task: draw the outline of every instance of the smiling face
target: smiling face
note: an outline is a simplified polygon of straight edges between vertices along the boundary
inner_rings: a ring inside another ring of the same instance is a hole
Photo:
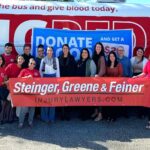
[[[24,63],[24,58],[22,56],[18,56],[17,60],[17,64],[20,66]]]
[[[138,57],[142,57],[144,54],[144,53],[142,49],[138,49],[136,54]]]
[[[114,54],[110,54],[109,59],[110,57],[110,61],[114,63],[116,58],[115,59],[115,55]]]
[[[9,55],[9,53],[10,55],[12,51],[12,47],[10,46],[6,46],[5,49],[5,53]]]
[[[69,48],[67,46],[63,46],[63,49],[62,49],[64,56],[68,56],[69,52]]]
[[[123,57],[124,55],[124,51],[123,47],[119,47],[118,46],[117,51],[119,57]]]
[[[96,44],[95,50],[96,52],[96,54],[100,54],[101,50],[102,50],[102,46],[100,44]]]
[[[38,57],[42,58],[44,54],[44,49],[40,47],[41,48],[38,48],[37,52],[38,50]]]
[[[26,46],[25,48],[24,46],[24,53],[27,55],[29,55],[31,50],[31,47],[30,46]]]
[[[35,60],[34,59],[30,59],[29,62],[29,69],[32,70],[35,68],[36,64]]]
[[[50,47],[48,47],[47,50],[47,55],[48,57],[52,57],[53,55],[53,49]]]
[[[82,56],[81,54],[83,60],[87,59],[88,58],[88,54],[87,50],[83,50],[82,52]]]

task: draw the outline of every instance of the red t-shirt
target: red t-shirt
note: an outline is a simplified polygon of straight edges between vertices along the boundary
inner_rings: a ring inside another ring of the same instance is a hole
[[[122,77],[123,75],[123,69],[121,64],[119,63],[116,67],[112,68],[108,67],[106,67],[106,75],[104,76],[111,77]]]
[[[16,55],[11,54],[9,55],[8,55],[4,53],[4,54],[1,55],[4,57],[5,61],[5,66],[9,65],[8,64],[16,62]]]
[[[31,75],[33,77],[40,77],[40,75],[39,71],[35,69],[31,70],[28,68],[22,70],[21,71],[18,76],[19,77],[25,77]]]
[[[5,74],[6,76],[5,72],[5,68],[1,67],[0,68],[0,86],[2,86],[2,82],[4,82]]]
[[[143,71],[147,76],[148,77],[150,77],[150,59],[146,64]]]
[[[19,68],[17,64],[16,63],[12,63],[8,65],[5,69],[6,74],[8,78],[14,78],[18,77],[19,74],[22,68]]]

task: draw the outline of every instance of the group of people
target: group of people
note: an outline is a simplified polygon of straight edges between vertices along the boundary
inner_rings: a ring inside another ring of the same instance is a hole
[[[138,47],[136,51],[136,55],[130,59],[125,56],[125,50],[123,46],[119,46],[116,51],[110,51],[107,57],[105,56],[104,47],[102,43],[96,43],[94,48],[92,58],[88,49],[89,48],[84,48],[81,50],[80,59],[76,62],[73,55],[71,55],[69,45],[65,43],[62,47],[62,54],[58,58],[54,56],[54,51],[52,47],[47,47],[46,54],[44,57],[44,46],[40,44],[37,49],[37,57],[35,58],[30,54],[31,48],[29,44],[25,44],[23,48],[23,54],[16,57],[12,52],[13,45],[10,43],[5,43],[5,51],[0,57],[0,123],[11,123],[19,118],[19,123],[18,127],[21,128],[24,126],[24,122],[27,112],[28,114],[28,123],[31,128],[33,125],[33,121],[34,115],[39,116],[42,121],[47,122],[52,122],[56,120],[56,112],[62,120],[70,120],[71,115],[71,111],[75,109],[74,107],[64,107],[58,108],[58,110],[53,107],[43,107],[39,108],[31,107],[22,107],[12,108],[10,99],[9,90],[9,79],[18,77],[25,78],[30,78],[39,77],[43,78],[62,77],[131,77],[135,78],[140,77],[150,77],[150,60],[144,57],[144,50],[142,47]],[[99,121],[105,119],[110,122],[115,121],[120,114],[128,117],[128,107],[104,107],[98,106],[96,107],[81,107],[77,109],[80,119],[84,120],[91,119],[91,118],[95,121]],[[146,128],[150,129],[150,110],[143,107],[137,108],[139,118],[147,114],[149,118],[148,124]]]

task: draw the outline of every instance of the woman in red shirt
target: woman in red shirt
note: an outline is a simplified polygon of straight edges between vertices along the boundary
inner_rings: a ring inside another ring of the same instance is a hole
[[[150,56],[149,54],[149,59],[144,68],[143,73],[140,74],[136,76],[133,76],[133,78],[144,78],[142,77],[150,78]],[[150,108],[148,108],[148,124],[146,126],[147,129],[150,129]]]
[[[4,65],[5,65],[5,61],[2,55],[0,55],[0,124],[1,124],[5,121],[4,116],[5,116],[5,112],[6,100],[9,92],[5,85],[6,75]]]
[[[29,61],[28,68],[22,70],[18,76],[19,77],[25,78],[29,78],[40,77],[40,74],[38,70],[34,69],[36,65],[36,63],[34,59],[32,57]],[[20,108],[19,119],[19,123],[18,127],[21,128],[23,127],[23,125],[26,113],[28,112],[29,114],[28,119],[28,123],[31,128],[33,124],[33,120],[35,109],[35,107],[22,107]]]
[[[17,63],[12,63],[8,65],[5,69],[6,76],[8,81],[7,80],[7,85],[8,83],[10,78],[17,78],[17,77],[20,72],[22,68],[22,65],[24,61],[24,58],[22,56],[18,56],[17,59]],[[7,100],[5,103],[4,111],[4,115],[3,120],[5,120],[5,122],[11,123],[16,119],[16,115],[15,114],[16,110],[17,109],[13,108],[12,109],[11,102]]]
[[[122,77],[123,75],[123,70],[122,66],[117,60],[117,56],[115,52],[113,51],[111,51],[108,56],[108,60],[106,69],[106,73],[105,76],[108,77]],[[108,121],[115,121],[117,116],[118,111],[119,113],[118,107],[110,106],[112,107],[106,107],[105,110],[106,111],[105,114]]]

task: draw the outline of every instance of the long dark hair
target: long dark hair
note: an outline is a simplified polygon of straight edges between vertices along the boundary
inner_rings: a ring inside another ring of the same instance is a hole
[[[96,65],[97,64],[98,66],[98,61],[101,56],[104,56],[105,59],[104,47],[102,43],[101,42],[97,42],[94,47],[93,57],[92,55],[92,57]],[[96,46],[99,45],[101,46],[101,50],[99,54],[97,54],[96,50]]]
[[[3,67],[5,64],[5,60],[3,56],[1,54],[0,57],[2,59],[2,63],[0,67]]]
[[[84,50],[87,51],[88,55],[87,59],[86,60],[90,59],[90,54],[88,48],[83,48],[81,51],[80,56],[80,60],[82,60],[82,54]]]
[[[67,47],[69,51],[68,52],[68,57],[70,54],[70,48],[68,44],[63,44],[62,47],[62,51],[65,46]],[[64,53],[62,52],[63,57],[64,55]]]
[[[142,62],[144,58],[144,48],[142,47],[137,47],[136,50],[136,54],[138,50],[142,50],[143,52],[143,54],[142,59],[137,62],[138,63]]]
[[[97,42],[94,47],[94,50],[93,57],[98,54],[96,52],[96,47],[97,45],[101,45],[101,52],[97,55],[100,57],[101,56],[105,56],[104,51],[104,47],[102,43],[101,42]]]
[[[114,67],[116,67],[118,65],[117,56],[115,52],[113,51],[111,51],[108,56],[107,66],[110,67],[111,65],[110,55],[113,54],[115,58]]]

